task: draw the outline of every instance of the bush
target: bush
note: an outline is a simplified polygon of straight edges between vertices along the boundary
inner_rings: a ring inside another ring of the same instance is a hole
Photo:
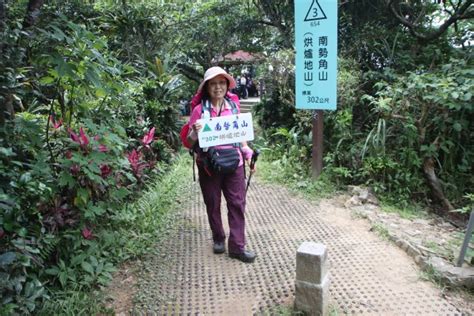
[[[124,129],[119,126],[110,127],[97,125],[88,120],[75,129],[67,128],[53,118],[47,123],[42,116],[25,113],[18,116],[1,130],[0,157],[1,161],[0,204],[3,211],[0,215],[0,271],[3,281],[0,285],[3,310],[30,313],[49,295],[43,284],[56,285],[64,289],[69,286],[80,288],[90,288],[107,283],[113,270],[113,263],[107,255],[121,240],[112,233],[101,232],[101,227],[106,226],[109,218],[145,181],[154,170],[160,157],[170,158],[170,151],[164,143],[154,144],[154,128],[139,140],[140,145],[128,153],[129,142]],[[44,133],[46,123],[48,134]]]

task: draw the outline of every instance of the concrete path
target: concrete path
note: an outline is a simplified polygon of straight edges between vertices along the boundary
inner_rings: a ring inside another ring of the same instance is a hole
[[[466,315],[444,297],[443,292],[431,283],[421,280],[418,268],[405,252],[371,232],[368,223],[361,219],[351,218],[349,211],[336,201],[311,202],[298,197],[281,187],[254,182],[249,191],[247,205],[247,228],[248,248],[259,254],[254,264],[245,264],[229,258],[226,254],[214,255],[211,250],[212,242],[204,205],[198,184],[191,182],[190,198],[179,214],[180,222],[170,238],[157,246],[157,256],[153,256],[144,264],[145,270],[140,273],[134,310],[134,314],[205,315],[252,315],[256,314],[273,315],[277,305],[292,305],[294,296],[295,258],[297,249],[303,241],[313,241],[327,245],[330,265],[331,282],[330,291],[330,308],[332,315]]]

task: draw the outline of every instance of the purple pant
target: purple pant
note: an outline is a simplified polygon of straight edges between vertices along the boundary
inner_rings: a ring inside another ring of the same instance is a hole
[[[228,245],[229,253],[242,253],[245,248],[245,214],[244,216],[246,202],[244,168],[241,165],[234,173],[226,175],[216,174],[210,176],[199,166],[199,180],[204,201],[206,205],[208,218],[211,229],[214,242],[224,242],[226,238],[221,217],[221,191],[227,201],[228,215],[228,219],[230,230],[228,241]]]

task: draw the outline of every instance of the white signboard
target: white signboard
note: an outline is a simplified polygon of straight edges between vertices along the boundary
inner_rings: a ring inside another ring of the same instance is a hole
[[[244,113],[242,114],[223,116],[197,120],[203,126],[198,134],[199,146],[202,148],[235,143],[239,143],[243,141],[250,141],[254,139],[254,131],[251,113]]]

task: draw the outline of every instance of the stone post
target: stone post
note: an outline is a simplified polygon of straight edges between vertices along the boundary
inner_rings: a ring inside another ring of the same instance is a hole
[[[327,256],[327,250],[325,245],[312,242],[305,242],[297,249],[296,268],[295,297],[295,309],[308,314],[321,316],[328,315],[329,295],[329,278]]]

